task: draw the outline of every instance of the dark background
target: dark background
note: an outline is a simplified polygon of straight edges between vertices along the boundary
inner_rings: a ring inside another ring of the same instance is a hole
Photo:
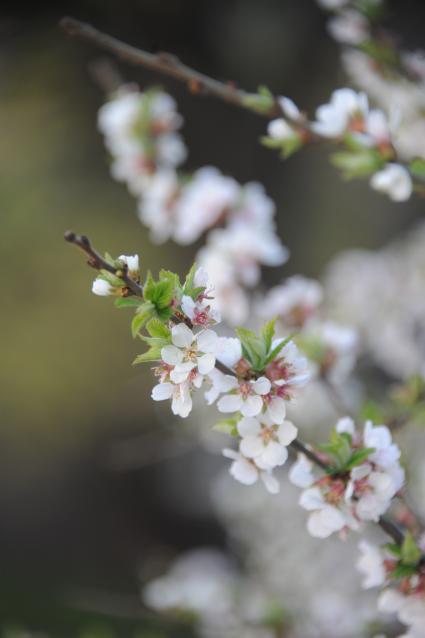
[[[185,271],[193,259],[194,247],[183,249],[172,244],[153,248],[135,214],[136,201],[108,176],[108,159],[96,127],[96,112],[105,97],[90,74],[90,65],[101,56],[94,47],[64,36],[56,26],[63,14],[75,15],[126,41],[152,51],[169,50],[194,67],[219,79],[231,79],[250,91],[264,83],[276,94],[288,95],[312,114],[334,88],[348,84],[340,67],[337,45],[326,35],[326,18],[312,0],[223,1],[161,0],[33,4],[2,3],[0,10],[0,106],[1,140],[0,177],[3,227],[1,233],[3,307],[1,312],[0,433],[0,626],[23,625],[65,636],[101,619],[80,609],[105,611],[151,626],[139,604],[139,579],[157,573],[177,551],[203,544],[225,544],[224,532],[214,520],[208,501],[208,483],[217,462],[193,446],[188,429],[148,399],[152,382],[149,369],[130,368],[137,348],[128,331],[128,315],[89,293],[92,277],[81,256],[63,242],[62,236],[67,227],[88,234],[100,249],[116,254],[139,252],[143,263],[154,271],[163,266]],[[277,203],[279,230],[293,257],[283,268],[264,272],[268,285],[296,272],[319,278],[327,262],[342,249],[358,246],[376,248],[412,225],[423,209],[420,199],[401,207],[372,192],[364,182],[343,183],[327,160],[327,148],[311,148],[284,163],[257,143],[267,121],[210,98],[191,97],[182,85],[140,69],[119,64],[121,76],[143,86],[159,83],[175,96],[185,120],[183,132],[189,149],[188,170],[211,164],[241,181],[260,180]],[[409,49],[424,46],[425,5],[420,1],[392,2],[387,24],[399,31]]]

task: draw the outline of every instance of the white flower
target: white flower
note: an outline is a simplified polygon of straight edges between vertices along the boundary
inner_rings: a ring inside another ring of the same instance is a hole
[[[293,138],[295,133],[293,128],[289,125],[285,119],[281,118],[271,120],[268,124],[267,129],[268,136],[274,139],[284,141]]]
[[[151,177],[145,186],[142,191],[142,196],[139,202],[138,209],[139,218],[151,231],[151,239],[156,243],[161,243],[169,239],[173,232],[175,221],[175,214],[174,207],[179,191],[179,184],[177,175],[174,169],[167,168],[158,170]]]
[[[364,446],[370,448],[374,448],[375,451],[369,455],[367,459],[384,469],[388,469],[396,463],[397,463],[400,457],[400,450],[398,446],[392,442],[392,437],[390,431],[386,425],[373,425],[372,421],[367,421],[364,428],[363,437]]]
[[[101,278],[96,278],[92,285],[92,292],[97,295],[102,296],[106,296],[114,294],[114,287],[109,284],[108,282]]]
[[[366,117],[365,124],[365,131],[372,139],[376,145],[384,144],[385,145],[390,144],[391,140],[391,135],[390,124],[386,115],[381,109],[371,109]]]
[[[191,321],[193,325],[206,326],[215,323],[219,323],[221,320],[221,313],[215,308],[211,307],[210,300],[206,299],[202,296],[195,301],[193,298],[187,295],[183,295],[181,302],[181,306],[184,313]]]
[[[311,487],[315,481],[312,471],[313,465],[304,454],[298,454],[297,460],[292,466],[288,474],[290,482],[298,487],[305,488]]]
[[[408,171],[406,168],[396,163],[388,163],[385,168],[379,171],[372,176],[370,182],[371,187],[380,192],[387,194],[394,202],[400,202],[408,200],[412,194],[413,188],[412,180]]]
[[[174,234],[174,238],[177,243],[188,244],[193,242],[208,228],[215,224],[221,216],[225,216],[233,206],[238,196],[240,187],[234,179],[221,175],[217,169],[210,167],[205,167],[195,172],[190,182],[182,188],[180,199],[176,205],[176,224]]]
[[[327,26],[330,34],[335,40],[343,44],[358,45],[362,43],[369,38],[369,24],[367,19],[362,14],[355,10],[347,9],[330,19]]]
[[[393,589],[388,589],[381,593],[378,599],[378,609],[384,613],[397,614],[398,620],[409,627],[409,631],[400,638],[424,638],[425,616],[425,598],[423,594],[417,594],[405,595],[400,592]]]
[[[376,547],[365,540],[361,540],[358,545],[361,554],[356,564],[357,569],[363,574],[364,578],[362,582],[362,587],[366,589],[380,586],[385,582],[386,574],[383,557],[380,548]]]
[[[238,382],[236,378],[234,380],[232,393],[222,396],[219,400],[217,406],[219,411],[223,413],[237,412],[240,411],[243,416],[256,416],[262,411],[263,405],[263,396],[270,392],[271,384],[269,380],[265,377],[260,377],[254,381],[249,380]]]
[[[151,396],[153,400],[158,401],[166,400],[171,398],[172,402],[171,406],[173,414],[177,415],[183,418],[188,416],[192,409],[192,399],[191,397],[189,383],[187,382],[176,384],[169,382],[156,384],[152,390]]]
[[[173,326],[171,333],[172,344],[163,347],[161,351],[162,360],[166,363],[174,367],[170,374],[171,381],[175,383],[180,384],[190,378],[198,388],[202,382],[202,378],[199,382],[196,376],[192,378],[193,373],[201,375],[205,375],[211,372],[215,365],[215,352],[217,337],[216,333],[211,330],[205,330],[195,335],[184,323]]]
[[[275,424],[265,415],[261,415],[256,418],[252,417],[246,417],[239,421],[237,425],[238,432],[242,438],[240,444],[240,451],[246,457],[254,460],[257,466],[262,469],[267,470],[284,464],[288,456],[287,446],[296,438],[297,433],[297,429],[290,421],[285,421],[279,425]]]
[[[313,537],[324,538],[330,536],[333,532],[340,531],[347,525],[347,520],[341,511],[336,507],[327,503],[318,487],[311,487],[302,492],[299,502],[300,506],[308,511],[312,511],[308,519],[307,526],[308,531]]]
[[[319,135],[332,138],[341,136],[349,127],[350,123],[355,122],[359,119],[363,121],[368,111],[368,100],[366,94],[362,93],[358,93],[351,89],[347,88],[343,88],[333,92],[329,103],[318,107],[316,114],[317,121],[313,123],[312,128]]]
[[[123,255],[122,255],[118,257],[118,260],[126,264],[130,275],[134,276],[138,276],[139,272],[139,259],[138,255],[129,256]]]
[[[266,318],[270,318],[278,315],[286,327],[302,327],[317,311],[322,301],[323,295],[322,287],[317,281],[297,275],[288,279],[282,284],[271,289],[264,298],[259,305],[259,313]]]
[[[283,96],[277,98],[277,100],[285,116],[292,120],[298,120],[302,117],[299,109],[295,103],[290,98]]]
[[[350,480],[347,486],[345,497],[346,503],[351,503],[359,520],[366,521],[378,521],[380,516],[389,508],[392,499],[397,492],[396,485],[390,474],[383,471],[374,471],[372,467],[368,462],[353,468],[350,473]]]
[[[227,458],[232,459],[233,462],[230,468],[230,473],[236,480],[245,485],[253,485],[260,478],[264,484],[268,492],[272,494],[277,494],[280,489],[279,483],[272,474],[272,470],[263,470],[257,467],[254,460],[249,460],[240,453],[230,449],[223,449],[223,455]]]

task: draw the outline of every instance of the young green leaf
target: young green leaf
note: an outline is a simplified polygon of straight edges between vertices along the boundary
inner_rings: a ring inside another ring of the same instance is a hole
[[[417,564],[421,557],[421,553],[412,534],[408,531],[405,536],[404,540],[401,547],[401,561],[403,565],[413,566]]]
[[[126,308],[130,307],[132,308],[136,307],[136,308],[142,305],[140,298],[136,297],[125,297],[121,298],[117,298],[114,303],[117,308]]]

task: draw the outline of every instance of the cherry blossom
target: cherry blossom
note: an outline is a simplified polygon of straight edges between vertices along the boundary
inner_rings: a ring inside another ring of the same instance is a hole
[[[386,572],[384,564],[384,558],[380,548],[372,544],[365,540],[361,540],[358,545],[360,552],[360,556],[356,564],[357,569],[362,573],[364,577],[362,583],[362,587],[366,589],[381,586],[386,581]]]
[[[236,480],[245,485],[254,485],[260,478],[269,493],[276,494],[280,491],[279,483],[273,475],[272,470],[259,468],[254,460],[247,458],[240,452],[227,448],[223,450],[223,455],[233,461],[230,468],[230,473]]]
[[[173,414],[185,418],[189,415],[192,409],[192,400],[189,382],[185,381],[185,382],[176,384],[169,382],[163,382],[156,385],[152,390],[151,398],[155,401],[161,401],[169,399],[172,399],[171,407]]]
[[[413,191],[413,187],[412,180],[409,173],[406,168],[396,163],[388,163],[385,168],[373,175],[370,181],[371,187],[380,192],[385,193],[394,201],[397,202],[405,201],[409,199]]]
[[[317,121],[312,124],[313,130],[319,135],[332,138],[341,136],[347,129],[354,130],[358,130],[359,124],[363,131],[364,121],[368,111],[368,100],[365,93],[358,93],[351,89],[347,88],[343,88],[333,92],[329,103],[318,107],[316,114]]]
[[[115,291],[114,287],[105,280],[98,276],[94,281],[92,285],[92,292],[99,296],[106,296],[113,295]]]
[[[233,387],[230,393],[226,394],[220,398],[217,404],[218,410],[223,413],[237,412],[240,411],[246,417],[259,415],[263,407],[263,397],[270,392],[271,384],[269,380],[264,376],[254,380],[245,380],[239,381],[235,378],[233,382]]]
[[[215,365],[215,351],[217,336],[215,332],[211,330],[202,331],[195,335],[185,324],[178,324],[172,328],[171,334],[172,344],[163,347],[161,351],[161,356],[164,362],[169,365],[174,366],[170,374],[171,381],[175,383],[182,383],[192,376],[194,371],[201,375],[205,375],[211,372]]]
[[[290,421],[285,421],[280,424],[274,424],[272,420],[266,415],[260,415],[256,418],[252,417],[246,417],[239,421],[237,425],[237,430],[241,437],[240,448],[241,453],[246,457],[254,460],[257,467],[265,470],[273,468],[284,464],[288,456],[287,446],[296,438],[297,433],[297,429]]]

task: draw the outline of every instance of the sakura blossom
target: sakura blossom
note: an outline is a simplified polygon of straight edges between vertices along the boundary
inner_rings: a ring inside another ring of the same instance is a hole
[[[370,184],[373,189],[388,194],[391,199],[396,202],[405,201],[409,199],[413,191],[413,187],[412,180],[409,173],[405,167],[395,163],[388,163],[385,168],[373,175],[370,181]]]
[[[315,280],[306,278],[300,275],[296,275],[289,278],[281,284],[270,289],[263,299],[258,304],[258,309],[260,314],[266,318],[278,316],[285,328],[289,329],[298,328],[302,328],[311,318],[315,316],[322,302],[323,296],[322,286]]]
[[[245,417],[238,422],[237,429],[241,437],[240,446],[240,451],[246,458],[254,460],[257,467],[261,469],[267,470],[284,464],[288,456],[287,446],[297,437],[297,429],[290,421],[284,421],[280,424],[274,424],[272,420],[266,415],[261,415],[257,418],[251,417]]]
[[[358,93],[351,89],[346,88],[336,90],[332,93],[330,102],[319,107],[316,112],[316,121],[312,126],[314,132],[322,136],[332,138],[341,136],[347,130],[358,130],[359,126],[362,130],[364,126],[364,119],[367,115],[369,107],[368,104],[368,99],[365,93]]]
[[[118,260],[122,262],[127,266],[129,274],[133,279],[137,279],[139,276],[139,259],[138,255],[128,256],[122,255],[118,257]]]
[[[387,614],[396,615],[399,621],[408,627],[408,631],[400,638],[423,638],[424,634],[425,620],[425,598],[423,590],[417,593],[406,594],[394,589],[386,589],[380,595],[378,601],[378,608],[382,613]]]
[[[365,41],[370,37],[369,30],[369,25],[368,21],[362,14],[355,10],[351,9],[346,9],[330,19],[327,26],[330,34],[335,40],[343,44],[354,45],[359,45]]]
[[[362,573],[363,577],[362,585],[365,589],[382,586],[386,579],[386,572],[384,562],[384,557],[380,548],[372,544],[365,540],[361,540],[358,545],[360,552],[360,556],[356,564],[357,569]]]
[[[189,415],[192,409],[192,400],[189,382],[185,381],[177,384],[169,382],[162,382],[154,386],[151,396],[154,401],[160,401],[172,399],[171,405],[172,413],[185,419]]]
[[[255,484],[260,479],[270,494],[275,494],[279,493],[280,489],[279,483],[272,473],[272,469],[263,469],[258,467],[254,459],[249,459],[240,452],[226,448],[223,451],[223,455],[233,461],[228,472],[239,482],[248,486]]]
[[[200,332],[195,335],[185,324],[178,324],[172,328],[171,334],[172,344],[163,347],[161,351],[162,360],[167,364],[173,366],[170,376],[171,381],[179,384],[184,382],[190,377],[192,380],[194,371],[196,375],[205,375],[211,372],[215,365],[215,351],[217,336],[215,332],[211,330],[205,330]],[[193,381],[198,385],[200,382]]]
[[[263,397],[269,393],[271,388],[271,382],[264,376],[254,380],[246,380],[239,381],[235,378],[233,382],[233,387],[229,393],[222,396],[218,401],[217,406],[219,411],[223,413],[241,412],[243,416],[250,417],[258,415],[262,410],[264,403]]]

